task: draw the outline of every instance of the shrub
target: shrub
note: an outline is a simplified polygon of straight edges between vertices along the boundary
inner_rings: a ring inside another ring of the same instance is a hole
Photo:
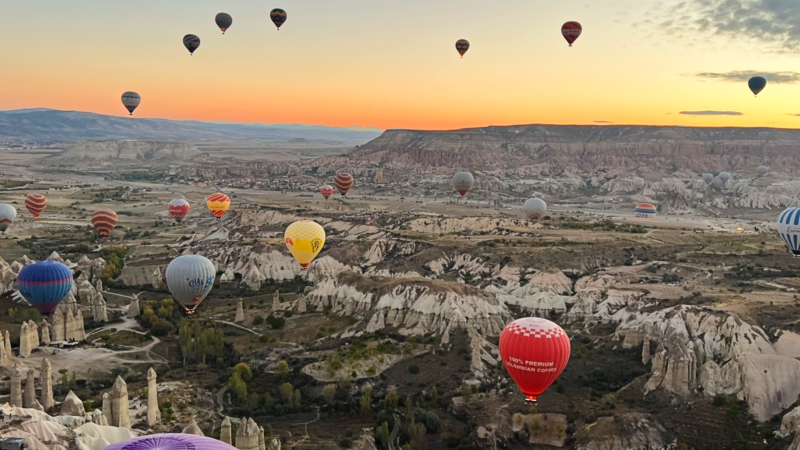
[[[264,323],[264,319],[262,316],[258,315],[257,314],[254,318],[253,323],[254,326],[263,324]]]
[[[413,375],[417,375],[420,373],[420,369],[419,366],[415,365],[413,365],[409,367],[409,373],[411,373]]]

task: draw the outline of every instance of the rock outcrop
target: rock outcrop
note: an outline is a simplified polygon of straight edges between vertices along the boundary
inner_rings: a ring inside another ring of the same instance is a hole
[[[128,318],[134,318],[140,315],[140,310],[138,298],[138,295],[134,294],[133,293],[127,315]]]
[[[27,377],[24,389],[23,403],[25,408],[35,408],[38,403],[36,399],[35,376],[33,369],[28,369],[27,373]]]
[[[11,392],[10,403],[12,406],[23,407],[23,399],[22,376],[22,372],[19,363],[15,363],[11,369]]]
[[[226,416],[222,422],[221,429],[220,440],[225,443],[231,445],[233,444],[232,439],[232,428],[230,419]]]
[[[151,367],[147,373],[148,388],[147,409],[147,422],[148,426],[153,426],[160,422],[161,416],[158,403],[157,386],[157,375],[154,369]]]
[[[40,403],[44,410],[48,411],[54,407],[55,403],[53,395],[52,368],[51,364],[48,359],[44,358],[42,364],[40,371],[41,391]]]
[[[665,429],[650,416],[634,413],[626,413],[616,416],[599,418],[596,423],[587,425],[575,433],[576,443],[576,450],[603,450],[636,449],[666,450],[671,448]]]
[[[193,418],[190,424],[182,430],[183,435],[184,434],[188,434],[200,436],[205,436],[201,429],[199,427],[196,422]]]
[[[243,305],[243,301],[244,300],[240,299],[237,302],[237,308],[235,317],[234,321],[235,323],[239,323],[244,322],[245,318],[244,316]]]
[[[83,403],[71,389],[61,406],[61,415],[70,416],[75,416],[82,417],[85,415],[85,411]]]
[[[252,418],[243,418],[236,434],[235,447],[240,450],[258,450],[259,446],[259,436],[260,430],[258,426]]]
[[[131,426],[129,415],[129,405],[127,385],[123,379],[118,376],[112,388],[110,395],[111,420],[109,421],[110,425],[124,428],[130,428]]]
[[[38,326],[32,321],[22,323],[20,331],[20,345],[19,356],[24,358],[30,356],[33,349],[39,346]]]

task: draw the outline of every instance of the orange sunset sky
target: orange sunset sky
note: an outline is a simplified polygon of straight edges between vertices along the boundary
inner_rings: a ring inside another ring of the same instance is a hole
[[[532,123],[583,124],[602,123],[800,127],[800,31],[790,27],[800,21],[800,2],[770,2],[766,0],[726,0],[726,11],[719,7],[723,0],[504,0],[500,1],[472,0],[272,0],[190,1],[29,0],[2,2],[0,110],[41,107],[127,116],[119,98],[123,91],[134,90],[144,99],[135,116],[177,119],[433,129]],[[561,24],[572,19],[583,23],[583,34],[571,49],[560,35]],[[750,93],[745,80],[752,73],[762,74],[771,81],[757,99]],[[273,7],[286,9],[289,21],[278,32],[268,18]],[[231,13],[234,24],[224,37],[213,21],[217,12]],[[203,42],[193,57],[182,46],[182,36],[196,33]],[[458,38],[469,39],[472,47],[462,60],[453,46]]]

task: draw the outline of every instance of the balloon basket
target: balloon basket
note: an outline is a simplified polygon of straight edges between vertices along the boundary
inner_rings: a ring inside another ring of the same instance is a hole
[[[538,405],[538,399],[534,398],[526,398],[525,403],[529,405],[534,405],[532,406]]]

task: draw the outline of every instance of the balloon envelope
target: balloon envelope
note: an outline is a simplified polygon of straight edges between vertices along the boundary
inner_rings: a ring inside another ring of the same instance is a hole
[[[203,301],[213,288],[216,275],[216,269],[213,263],[205,257],[198,255],[183,255],[173,260],[167,267],[166,274],[167,286],[174,299],[188,311],[192,311]]]
[[[93,227],[97,230],[100,235],[104,237],[109,235],[118,223],[118,216],[113,210],[97,210],[92,216],[91,220]]]
[[[190,54],[194,55],[193,54],[199,47],[201,42],[199,37],[195,35],[191,34],[186,34],[183,39],[184,46],[189,50]]]
[[[229,14],[225,13],[218,13],[215,18],[215,21],[217,25],[221,30],[224,35],[226,30],[231,27],[232,23],[232,18]]]
[[[190,204],[186,200],[182,199],[174,199],[169,202],[168,207],[168,211],[170,215],[174,218],[177,223],[181,223],[183,218],[189,214],[190,210]]]
[[[756,96],[766,87],[767,81],[765,78],[758,76],[752,78],[748,81],[748,85],[750,89]]]
[[[216,193],[211,195],[207,198],[207,206],[213,215],[215,217],[219,219],[223,217],[229,209],[231,205],[231,200],[227,195],[220,193]]]
[[[641,203],[636,206],[635,211],[636,215],[640,217],[649,217],[657,214],[657,210],[656,206],[650,203]]]
[[[779,215],[777,223],[777,229],[782,238],[789,248],[792,253],[796,256],[800,256],[800,238],[798,237],[800,234],[800,208],[796,207],[792,207],[785,210]]]
[[[351,174],[345,173],[345,174],[337,174],[334,180],[334,184],[343,197],[350,191],[354,184],[354,179]]]
[[[25,203],[27,210],[31,213],[35,220],[37,220],[41,214],[46,208],[48,202],[46,197],[42,195],[38,194],[30,194],[26,199]]]
[[[129,91],[124,93],[123,93],[121,98],[123,104],[128,111],[132,115],[134,111],[139,105],[141,102],[141,97],[135,92]]]
[[[526,215],[529,219],[533,219],[537,220],[542,218],[545,214],[547,210],[547,206],[545,202],[538,198],[531,198],[526,201],[523,207]]]
[[[731,179],[731,174],[727,172],[722,172],[719,174],[719,178],[724,182],[726,182]]]
[[[456,43],[456,48],[459,54],[463,57],[465,53],[469,50],[470,46],[470,44],[467,40],[463,39],[459,39]]]
[[[325,199],[328,200],[330,196],[334,194],[334,189],[332,186],[328,185],[323,185],[325,186],[320,187],[320,192]]]
[[[633,183],[635,188],[637,189],[641,189],[644,187],[645,183],[645,182],[642,178],[638,177],[636,178],[634,178]]]
[[[70,269],[64,264],[53,261],[41,261],[26,266],[20,270],[17,280],[20,293],[31,305],[44,315],[51,313],[69,292],[73,283],[73,275]]]
[[[276,8],[271,11],[270,16],[271,19],[278,29],[279,30],[282,25],[286,22],[287,18],[287,14],[284,10],[279,8]]]
[[[292,224],[285,230],[285,243],[290,252],[301,266],[306,269],[323,248],[326,238],[326,234],[322,226],[311,220],[302,220]]]
[[[13,206],[4,203],[0,205],[0,232],[5,233],[13,224],[17,216],[17,211]]]
[[[507,325],[501,334],[499,348],[501,358],[506,369],[528,400],[533,402],[560,376],[567,364],[571,353],[571,346],[569,338],[563,329],[551,321],[540,318],[521,318]]]
[[[768,167],[764,166],[759,166],[757,169],[757,171],[758,175],[762,177],[766,175],[768,171]]]
[[[713,174],[709,173],[705,173],[701,175],[703,180],[706,184],[711,184],[714,178]]]
[[[580,23],[572,21],[565,23],[562,27],[562,35],[569,44],[570,48],[582,33],[582,27]]]
[[[454,187],[459,193],[462,197],[465,196],[468,191],[471,190],[474,185],[474,178],[472,174],[468,172],[458,172],[454,177],[452,182]]]
[[[219,440],[207,437],[187,434],[156,434],[152,435],[145,435],[120,442],[104,447],[104,450],[235,450],[235,448]]]

